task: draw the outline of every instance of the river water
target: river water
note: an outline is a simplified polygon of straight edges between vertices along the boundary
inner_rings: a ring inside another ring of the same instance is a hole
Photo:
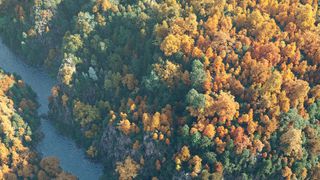
[[[78,148],[74,142],[70,139],[59,134],[53,126],[48,120],[42,119],[40,129],[44,133],[44,137],[40,143],[38,144],[37,149],[43,156],[55,156],[60,159],[61,167],[66,171],[70,172],[75,175],[81,180],[94,180],[98,179],[102,175],[102,171],[103,167],[99,164],[94,163],[85,158],[85,154],[83,149]],[[38,101],[41,106],[38,110],[39,114],[47,113],[48,109],[48,98],[51,92],[51,88],[56,82],[53,78],[49,77],[45,72],[39,69],[31,67],[27,65],[11,52],[3,43],[0,38],[0,67],[6,71],[11,73],[15,73],[21,76],[24,81],[31,86],[33,90],[37,93],[38,97]]]

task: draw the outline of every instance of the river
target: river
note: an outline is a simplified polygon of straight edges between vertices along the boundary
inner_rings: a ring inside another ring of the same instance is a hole
[[[48,120],[42,119],[41,121],[40,130],[44,133],[44,137],[40,143],[38,144],[37,149],[43,156],[55,156],[60,159],[61,167],[66,171],[70,172],[75,175],[81,180],[94,180],[98,179],[102,174],[103,165],[90,162],[86,157],[83,149],[77,147],[75,143],[70,139],[59,134],[53,126]],[[37,93],[40,106],[38,110],[39,114],[47,113],[48,109],[48,98],[50,94],[52,86],[57,82],[43,71],[39,69],[31,67],[27,65],[11,52],[3,43],[0,38],[0,67],[6,71],[11,73],[15,73],[21,76],[24,81],[31,86],[33,90]]]

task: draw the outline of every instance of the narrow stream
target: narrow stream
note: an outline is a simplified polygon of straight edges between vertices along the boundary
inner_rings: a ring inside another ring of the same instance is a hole
[[[70,172],[75,175],[81,180],[94,180],[98,179],[102,174],[102,165],[91,162],[87,159],[86,160],[85,154],[83,149],[79,149],[74,142],[70,139],[60,135],[50,122],[47,120],[42,119],[40,129],[44,134],[45,136],[36,149],[44,156],[55,156],[59,158],[61,163],[62,168],[66,171]],[[0,38],[0,67],[6,71],[11,73],[15,73],[21,76],[24,81],[31,86],[33,90],[37,93],[38,97],[38,101],[41,106],[38,110],[39,114],[47,113],[48,109],[48,97],[51,91],[51,87],[57,82],[53,78],[49,77],[46,73],[39,69],[34,68],[27,65],[14,55],[3,43]]]

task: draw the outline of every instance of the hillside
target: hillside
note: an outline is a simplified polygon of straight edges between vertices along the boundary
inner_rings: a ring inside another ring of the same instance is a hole
[[[69,174],[62,171],[61,167],[59,165],[59,160],[53,157],[49,157],[41,158],[34,149],[35,145],[40,138],[40,132],[37,131],[40,121],[36,111],[38,106],[35,100],[36,96],[32,90],[19,78],[10,74],[6,74],[0,69],[0,153],[0,179],[9,179],[11,180],[24,178],[33,179],[47,179],[51,178],[66,179],[77,179]]]
[[[61,0],[41,1],[37,0],[25,2],[3,0],[0,10],[10,10],[0,17],[0,31],[6,43],[12,47],[17,47],[17,53],[26,57],[28,63],[42,66],[58,77],[59,83],[52,90],[49,116],[64,133],[68,134],[87,149],[88,157],[104,161],[106,178],[125,179],[191,179],[236,179],[319,179],[320,131],[319,121],[320,115],[320,15],[318,0],[268,0],[264,1],[246,0],[239,1],[231,0],[178,0],[145,0],[141,1],[129,0],[120,0],[116,2],[105,0]]]

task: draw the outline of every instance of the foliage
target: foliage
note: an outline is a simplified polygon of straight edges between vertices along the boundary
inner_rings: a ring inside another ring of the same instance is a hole
[[[138,174],[137,175],[139,168],[140,170],[140,165],[135,162],[130,156],[128,156],[123,163],[118,163],[117,166],[116,170],[119,174],[119,179],[121,180],[125,180],[135,178]]]
[[[37,178],[40,179],[59,178],[64,176],[68,179],[77,179],[70,174],[63,172],[57,159],[52,157],[43,158],[40,162],[41,157],[34,151],[33,147],[39,139],[40,134],[36,132],[40,122],[36,111],[38,107],[36,100],[35,102],[36,96],[29,86],[28,86],[19,78],[9,74],[5,74],[1,69],[0,72],[0,140],[0,179],[33,179]]]
[[[320,49],[319,16],[318,1],[311,0],[295,1],[279,1],[275,0],[261,1],[252,0],[236,1],[163,1],[113,1],[103,0],[89,1],[79,0],[75,1],[65,0],[61,1],[5,1],[1,6],[0,32],[8,45],[20,47],[16,50],[27,57],[27,61],[33,64],[42,64],[58,75],[59,84],[51,98],[50,115],[55,121],[68,124],[74,129],[81,141],[85,141],[90,156],[103,160],[108,174],[116,174],[113,170],[118,169],[118,174],[124,178],[149,179],[155,178],[164,179],[172,178],[183,179],[192,178],[257,179],[310,179],[318,176],[319,148]],[[121,171],[126,169],[123,157],[130,157],[134,172],[126,178]],[[109,139],[116,139],[109,148]],[[28,104],[25,100],[22,105]]]

